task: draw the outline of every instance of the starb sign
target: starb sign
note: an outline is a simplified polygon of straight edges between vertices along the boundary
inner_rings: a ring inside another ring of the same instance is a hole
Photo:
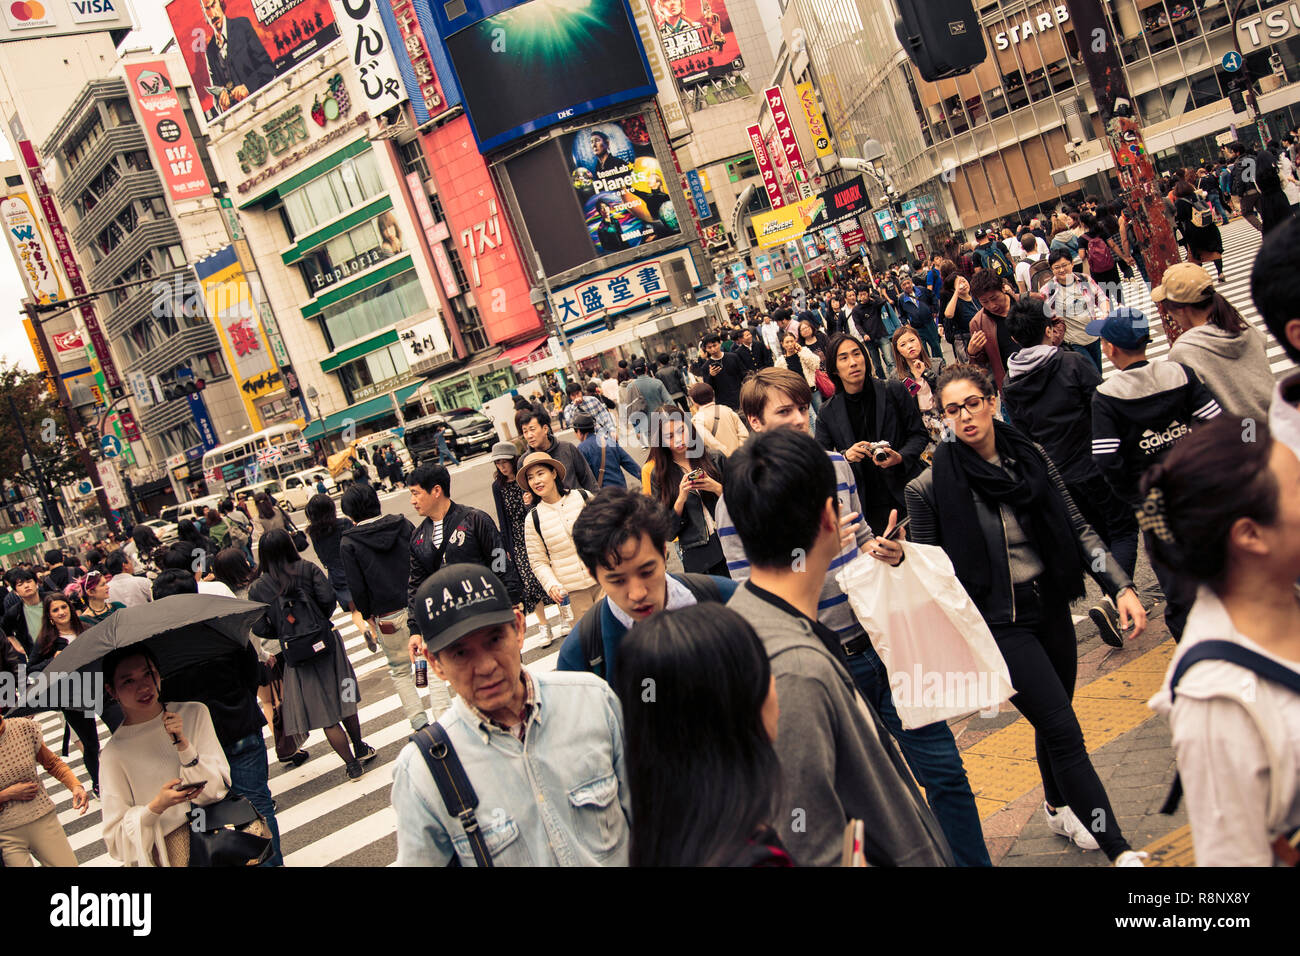
[[[1011,25],[1006,29],[994,35],[994,45],[999,50],[1006,50],[1013,44],[1018,44],[1038,34],[1058,27],[1069,20],[1069,9],[1063,4],[1057,6],[1050,11],[1031,16],[1027,14],[1025,19],[1019,23]]]

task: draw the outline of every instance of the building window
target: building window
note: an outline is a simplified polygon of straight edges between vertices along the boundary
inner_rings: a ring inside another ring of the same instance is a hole
[[[483,350],[488,347],[488,341],[481,316],[476,307],[467,303],[463,296],[458,296],[451,300],[451,304],[456,316],[456,325],[460,332],[466,348],[471,353]]]
[[[369,289],[351,296],[323,310],[321,314],[323,328],[329,349],[336,350],[382,329],[389,328],[398,320],[419,313],[427,308],[427,301],[416,272],[412,269]]]
[[[190,448],[202,444],[202,437],[193,421],[186,421],[159,434],[158,441],[166,457],[185,453]]]
[[[456,278],[458,287],[462,292],[470,287],[468,278],[462,263],[458,249],[450,247],[447,251],[447,255]]]
[[[284,207],[292,239],[309,233],[321,225],[360,205],[365,201],[384,192],[374,153],[369,151],[343,163],[284,197]]]
[[[403,172],[407,174],[414,172],[419,174],[422,180],[429,178],[430,174],[420,139],[418,138],[408,143],[399,145],[398,150]]]
[[[408,376],[409,368],[404,351],[400,345],[391,345],[340,367],[337,373],[349,404],[371,398],[383,391],[393,387],[400,381]]]
[[[436,222],[443,222],[446,218],[445,211],[437,195],[433,194],[429,196],[429,200],[432,213]]]
[[[311,251],[297,264],[309,294],[315,295],[328,286],[363,271],[404,250],[404,244],[396,218],[392,211],[385,211],[378,216],[332,239]]]

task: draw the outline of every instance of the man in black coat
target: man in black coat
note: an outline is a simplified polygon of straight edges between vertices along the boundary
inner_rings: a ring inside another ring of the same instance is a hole
[[[703,339],[702,348],[706,356],[703,378],[714,390],[717,401],[739,412],[740,389],[748,371],[741,359],[733,352],[722,351],[721,337],[716,333],[711,333]]]
[[[887,528],[890,510],[898,510],[900,521],[905,512],[904,488],[922,469],[920,458],[930,439],[916,401],[896,377],[884,382],[870,376],[864,351],[855,339],[841,343],[834,357],[828,357],[827,372],[836,387],[836,394],[824,404],[816,420],[815,438],[827,450],[840,452],[853,466],[864,516],[873,530]],[[868,445],[883,440],[891,446],[873,454]]]
[[[668,353],[661,353],[658,357],[658,367],[654,374],[658,378],[673,401],[685,410],[689,410],[686,397],[686,381],[680,367],[671,361]]]
[[[774,359],[771,349],[762,341],[761,336],[754,331],[754,327],[746,327],[741,331],[740,345],[751,352],[757,370],[774,366]]]
[[[274,67],[250,20],[244,17],[229,18],[226,14],[226,0],[203,0],[204,14],[213,30],[213,35],[207,45],[206,55],[211,85],[223,89],[215,98],[218,111],[226,111],[274,79]]]

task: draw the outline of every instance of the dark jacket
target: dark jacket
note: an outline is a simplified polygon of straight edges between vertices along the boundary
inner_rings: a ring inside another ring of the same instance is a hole
[[[663,384],[665,389],[674,400],[685,395],[686,385],[682,370],[675,365],[670,363],[657,370],[655,376]]]
[[[509,549],[489,515],[479,509],[452,502],[442,522],[443,540],[446,546],[441,563],[435,564],[437,548],[433,545],[433,519],[425,518],[410,539],[407,597],[408,615],[413,625],[416,618],[414,611],[416,592],[425,579],[445,565],[459,563],[471,563],[491,568],[504,583],[513,603],[520,603],[523,599],[523,585]]]
[[[875,391],[875,415],[874,432],[879,440],[889,441],[891,446],[903,459],[900,465],[881,471],[881,476],[893,499],[892,506],[899,509],[901,518],[905,506],[904,489],[909,481],[916,476],[922,466],[920,458],[930,439],[917,403],[900,381],[892,377],[886,383],[869,375],[866,381]],[[817,418],[815,437],[824,449],[842,453],[856,443],[843,393],[838,393],[824,404]],[[876,467],[865,459],[853,465],[860,489],[871,487],[873,483],[863,479],[863,469]],[[872,507],[866,501],[863,509]]]
[[[758,369],[773,367],[774,363],[774,357],[772,351],[762,340],[761,335],[757,334],[753,334],[752,338],[753,344],[750,348]]]
[[[239,740],[254,734],[260,739],[266,720],[257,698],[261,670],[256,652],[249,643],[235,650],[168,675],[162,685],[165,701],[200,701],[208,707],[215,732],[224,750],[228,751]]]
[[[414,527],[404,515],[390,514],[347,528],[340,537],[339,556],[356,607],[366,619],[399,611],[408,602],[402,586],[403,578],[409,575],[411,564],[409,556]]]
[[[60,565],[50,570],[40,585],[39,592],[42,597],[50,593],[62,592],[67,585],[76,579],[69,568],[65,565]]]
[[[853,320],[862,334],[869,340],[887,338],[888,334],[883,319],[884,298],[875,292],[865,304],[861,302],[855,306],[852,312]]]
[[[733,353],[724,352],[720,358],[716,360],[705,358],[703,379],[714,389],[716,401],[738,411],[740,389],[746,375],[747,370],[742,360]],[[710,368],[715,365],[722,369],[716,377],[711,373]]]
[[[939,522],[933,470],[926,470],[906,487],[909,520],[908,539],[916,543],[938,545],[948,550],[955,548],[983,547],[993,571],[991,591],[976,604],[987,622],[1015,622],[1016,614],[1010,564],[1001,509],[990,505],[979,496],[975,496],[976,509],[983,538],[981,542],[945,541]],[[1081,515],[1069,494],[1059,470],[1039,445],[1039,452],[1044,454],[1050,480],[1065,501],[1071,525],[1076,534],[1082,563],[1105,593],[1113,598],[1124,587],[1131,586],[1132,581],[1115,560],[1096,561],[1098,555],[1108,553],[1105,544]],[[1051,555],[1038,555],[1044,564],[1051,560]],[[1027,518],[1021,518],[1022,527],[1027,524]]]
[[[1102,378],[1091,360],[1077,352],[1041,345],[1017,352],[1011,359],[1003,385],[1003,400],[1015,426],[1044,448],[1048,456],[1057,466],[1067,483],[1073,484],[1098,476],[1100,472],[1092,458],[1092,397]]]
[[[760,367],[753,351],[749,348],[740,343],[736,343],[732,350],[732,354],[737,356],[745,368],[747,372],[755,372]]]
[[[921,329],[928,323],[933,322],[938,311],[938,303],[933,294],[925,287],[914,286],[912,296],[908,297],[900,293],[896,306],[903,317],[913,329]]]
[[[324,618],[329,621],[337,605],[334,591],[320,567],[311,561],[301,560],[293,566],[298,587],[314,602]],[[281,590],[279,582],[270,573],[262,573],[249,587],[248,600],[267,604],[271,609],[252,625],[253,634],[266,639],[278,639],[278,626],[274,605]]]
[[[640,467],[630,455],[616,441],[606,438],[604,442],[604,465],[603,474],[596,474],[600,487],[611,487],[626,488],[627,484],[621,473],[625,470],[639,481],[641,473]],[[602,440],[598,434],[592,433],[577,446],[586,459],[594,474],[601,470]],[[502,514],[502,503],[498,500],[498,514]]]
[[[273,79],[275,75],[273,65],[263,43],[258,36],[250,20],[244,17],[227,18],[227,60],[222,59],[215,38],[208,41],[206,56],[212,86],[247,86],[250,96]]]
[[[308,532],[314,552],[326,571],[331,584],[337,590],[348,590],[348,578],[340,556],[342,534],[355,525],[350,519],[345,517],[337,517],[334,532],[325,536]]]
[[[598,485],[590,467],[575,445],[569,442],[562,442],[552,437],[552,442],[549,448],[545,449],[546,453],[561,463],[565,469],[565,477],[562,483],[563,491],[570,491],[580,487],[594,494],[598,489]],[[528,454],[532,449],[528,449],[524,454]]]
[[[5,635],[16,638],[23,647],[26,652],[30,655],[35,646],[38,635],[29,633],[26,623],[23,608],[23,603],[20,599],[4,610],[2,627]]]

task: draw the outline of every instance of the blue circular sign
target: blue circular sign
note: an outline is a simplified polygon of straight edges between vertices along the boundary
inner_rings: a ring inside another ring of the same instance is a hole
[[[1241,68],[1243,60],[1242,55],[1234,51],[1230,51],[1225,53],[1222,59],[1221,64],[1224,70],[1228,72],[1236,72]]]
[[[90,479],[81,479],[77,484],[76,488],[79,495],[84,496],[88,496],[93,493],[94,487]]]
[[[120,456],[122,449],[122,442],[114,435],[104,435],[101,440],[101,451],[106,458],[114,458]]]

